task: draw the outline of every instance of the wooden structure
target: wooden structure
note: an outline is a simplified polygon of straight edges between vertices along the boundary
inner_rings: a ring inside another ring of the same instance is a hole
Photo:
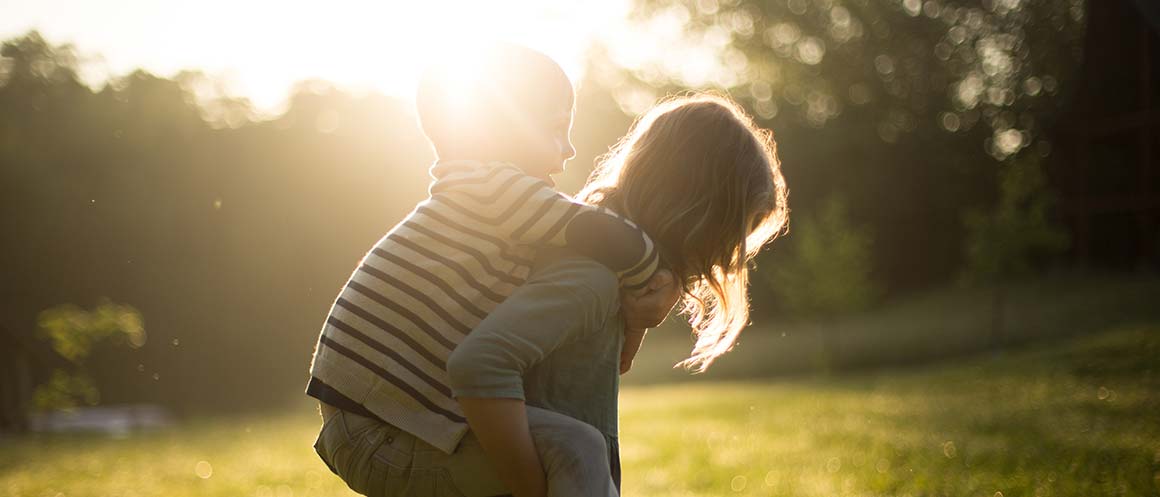
[[[1061,195],[1061,211],[1072,234],[1072,254],[1079,262],[1124,269],[1155,268],[1160,266],[1160,107],[1160,8],[1150,0],[1089,0],[1087,4],[1087,31],[1083,63],[1070,109],[1064,114],[1055,131],[1049,169],[1054,185]]]

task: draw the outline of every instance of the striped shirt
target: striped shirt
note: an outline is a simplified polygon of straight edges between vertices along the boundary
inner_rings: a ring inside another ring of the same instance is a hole
[[[445,363],[453,350],[490,312],[526,280],[537,249],[567,246],[601,263],[616,273],[623,288],[642,288],[658,267],[658,254],[651,240],[636,226],[611,211],[577,202],[511,164],[453,161],[433,165],[430,195],[371,248],[337,297],[322,328],[311,365],[307,393],[327,402],[321,391],[329,392],[451,454],[467,430],[466,420],[450,389]]]

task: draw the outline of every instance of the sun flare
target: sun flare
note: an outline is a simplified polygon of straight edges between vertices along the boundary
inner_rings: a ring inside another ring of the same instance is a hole
[[[88,83],[99,87],[107,77],[123,75],[138,67],[166,77],[187,69],[199,69],[223,81],[229,92],[250,98],[258,109],[266,112],[277,111],[296,82],[319,78],[356,91],[375,91],[403,97],[412,96],[421,67],[443,55],[478,46],[482,40],[500,40],[523,44],[556,58],[574,80],[582,75],[586,49],[626,18],[631,7],[629,0],[567,0],[548,2],[533,0],[439,0],[422,2],[337,0],[323,4],[293,2],[208,0],[192,4],[166,1],[119,0],[67,9],[53,8],[50,1],[14,0],[16,4],[0,18],[0,34],[15,35],[35,28],[55,41],[75,44],[83,55],[91,55],[84,74]]]

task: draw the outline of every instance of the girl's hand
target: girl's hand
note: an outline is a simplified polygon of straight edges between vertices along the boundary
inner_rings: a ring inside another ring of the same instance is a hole
[[[666,269],[659,269],[649,280],[644,288],[631,292],[622,292],[621,299],[622,314],[624,317],[626,329],[631,330],[642,330],[655,327],[662,323],[675,305],[681,294],[681,289],[676,283],[672,272]]]
[[[619,372],[622,376],[631,369],[634,357],[639,350],[643,342],[647,330],[636,330],[626,329],[624,333],[625,341],[620,355],[619,368]]]
[[[621,300],[622,308],[625,321],[624,342],[620,356],[619,367],[620,374],[624,374],[631,369],[634,358],[642,345],[647,329],[661,324],[671,311],[681,294],[681,288],[676,284],[671,270],[661,269],[651,277],[646,287],[636,291],[623,293]]]

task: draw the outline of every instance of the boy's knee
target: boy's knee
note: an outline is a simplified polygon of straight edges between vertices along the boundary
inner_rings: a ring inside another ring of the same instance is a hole
[[[601,460],[606,460],[608,448],[606,441],[602,433],[592,426],[585,423],[580,423],[581,426],[577,428],[573,442],[578,448],[586,453],[593,454],[599,454]]]
[[[588,466],[608,468],[607,456],[608,448],[602,433],[593,427],[583,422],[576,422],[561,426],[555,426],[550,430],[541,430],[532,433],[546,466],[557,469],[572,468]]]

